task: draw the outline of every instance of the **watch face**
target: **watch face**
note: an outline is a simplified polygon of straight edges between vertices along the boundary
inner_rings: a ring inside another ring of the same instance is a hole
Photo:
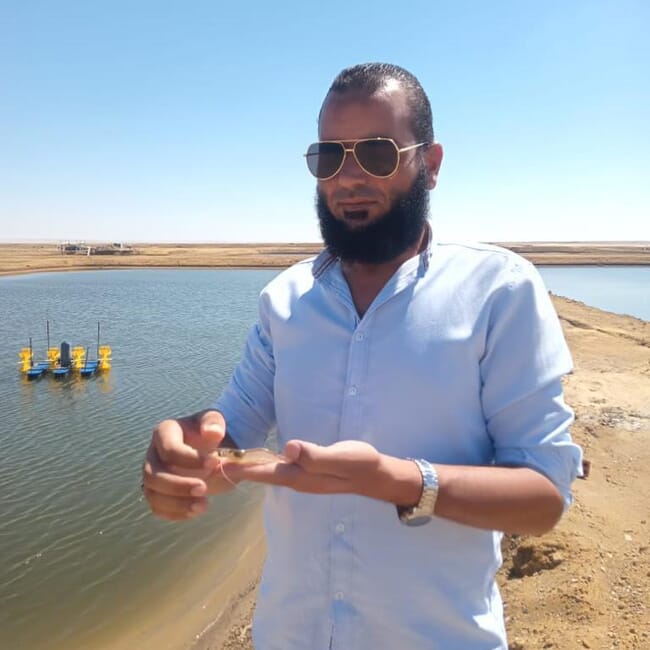
[[[431,521],[432,517],[426,515],[424,516],[419,516],[408,519],[402,520],[405,525],[409,526],[421,526]]]

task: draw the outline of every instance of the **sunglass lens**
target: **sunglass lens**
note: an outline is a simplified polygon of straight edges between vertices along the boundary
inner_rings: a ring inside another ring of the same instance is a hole
[[[398,164],[398,150],[392,141],[385,139],[375,139],[357,142],[355,151],[358,162],[367,172],[375,176],[382,177],[387,177],[394,173]]]
[[[309,170],[316,178],[325,179],[334,175],[338,170],[343,160],[345,153],[343,146],[339,143],[323,142],[311,144],[306,152],[306,159]]]

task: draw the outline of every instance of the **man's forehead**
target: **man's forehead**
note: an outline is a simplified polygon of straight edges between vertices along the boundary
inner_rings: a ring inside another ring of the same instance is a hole
[[[407,100],[406,91],[400,81],[396,79],[389,79],[384,82],[382,86],[371,92],[363,89],[350,89],[342,92],[338,91],[329,92],[325,98],[322,108],[321,113],[331,105],[339,106],[349,103],[356,103],[365,104],[377,102],[389,104],[397,110],[407,108]]]
[[[321,110],[319,122],[319,132],[328,131],[333,125],[343,126],[342,122],[361,122],[369,126],[380,127],[384,125],[386,129],[405,128],[410,126],[410,116],[407,98],[403,88],[398,80],[390,80],[382,88],[370,94],[363,91],[352,90],[341,93],[337,92],[328,93]]]

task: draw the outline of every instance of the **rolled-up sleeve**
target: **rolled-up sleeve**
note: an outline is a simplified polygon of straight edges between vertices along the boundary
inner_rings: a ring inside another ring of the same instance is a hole
[[[496,464],[529,467],[543,474],[554,483],[564,498],[565,507],[572,503],[571,484],[581,471],[582,452],[579,446],[573,443],[568,429],[574,418],[572,410],[563,400],[562,376],[572,371],[572,360],[556,312],[541,278],[535,268],[521,259],[511,266],[509,280],[498,291],[491,305],[486,350],[481,362],[482,404],[488,431],[494,443]]]
[[[263,291],[259,300],[259,319],[249,332],[243,355],[226,387],[213,407],[221,412],[224,416],[228,433],[241,449],[262,446],[275,425],[274,388],[275,365],[268,317],[269,305],[268,297]]]

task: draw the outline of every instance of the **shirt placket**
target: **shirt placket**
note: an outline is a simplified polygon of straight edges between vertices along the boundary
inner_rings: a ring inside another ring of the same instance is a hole
[[[331,601],[331,636],[329,646],[332,650],[354,647],[353,632],[354,605],[353,598],[355,572],[354,559],[354,526],[357,497],[353,495],[336,495],[333,499],[330,513],[331,549],[330,597]],[[365,383],[366,353],[366,323],[360,320],[348,291],[339,293],[339,297],[345,304],[351,316],[351,332],[348,344],[348,359],[345,384],[343,390],[338,440],[359,439],[362,416],[360,400],[362,396]]]
[[[354,541],[355,509],[359,501],[357,495],[338,495],[333,498],[330,514],[331,545],[330,582],[331,618],[330,650],[346,650],[356,646],[354,635],[354,618],[355,614],[354,593],[355,565]],[[345,304],[352,318],[352,329],[349,342],[347,372],[342,398],[339,431],[339,440],[365,440],[363,409],[364,391],[367,385],[368,355],[373,323],[377,321],[376,314],[379,307],[394,296],[397,282],[387,286],[363,317],[359,318],[347,285],[341,276],[342,283],[336,283],[336,296]],[[401,278],[399,290],[407,283],[405,278]]]

